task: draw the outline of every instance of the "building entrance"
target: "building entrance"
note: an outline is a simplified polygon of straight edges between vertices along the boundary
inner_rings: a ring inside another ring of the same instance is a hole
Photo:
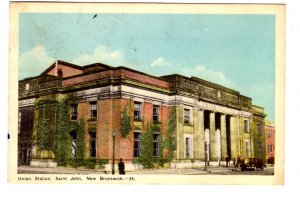
[[[19,108],[19,117],[18,122],[19,126],[18,139],[18,165],[30,165],[30,163],[32,156],[32,148],[33,144],[32,141],[33,141],[32,137],[34,120],[34,107],[32,106],[29,106],[25,107]]]
[[[32,155],[32,143],[30,142],[22,142],[24,143],[20,143],[19,146],[18,164],[19,165],[30,165],[30,163]]]

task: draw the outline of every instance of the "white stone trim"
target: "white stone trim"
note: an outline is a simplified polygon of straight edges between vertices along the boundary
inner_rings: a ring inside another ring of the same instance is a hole
[[[129,86],[125,85],[121,85],[117,86],[109,86],[80,91],[76,92],[76,96],[81,96],[87,99],[94,96],[99,96],[105,94],[109,97],[120,94],[122,98],[133,99],[136,101],[144,103],[146,101],[155,104],[153,105],[177,106],[181,106],[200,109],[213,111],[231,115],[245,117],[250,118],[252,117],[252,113],[223,106],[207,102],[202,101],[198,101],[197,99],[186,97],[188,96],[176,95],[171,96],[164,94],[160,93],[139,88]]]
[[[142,109],[143,107],[143,103],[146,101],[144,99],[136,97],[133,98],[134,102],[138,102],[142,103]]]
[[[152,103],[153,105],[161,107],[162,103],[161,105],[161,102],[153,101]]]
[[[52,159],[32,159],[30,163],[30,166],[35,167],[53,168],[57,167],[57,163]]]
[[[30,98],[32,99],[27,99],[18,101],[18,106],[21,107],[30,106],[34,105],[35,99],[36,98]]]

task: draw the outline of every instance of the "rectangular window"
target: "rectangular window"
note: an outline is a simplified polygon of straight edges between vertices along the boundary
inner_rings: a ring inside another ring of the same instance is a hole
[[[273,152],[273,146],[272,145],[268,145],[268,151],[269,153]]]
[[[90,134],[90,157],[96,157],[96,132],[93,131],[93,132],[88,133]]]
[[[189,124],[190,122],[190,110],[188,109],[184,109],[184,122],[185,124]]]
[[[97,104],[98,103],[95,102],[91,103],[91,109],[90,114],[90,118],[97,118]]]
[[[153,107],[153,120],[154,122],[158,122],[159,120],[159,111],[160,107],[155,105]]]
[[[267,132],[267,138],[272,138],[272,130],[268,129]]]
[[[185,137],[185,143],[186,149],[185,147],[186,151],[185,154],[185,158],[188,159],[190,158],[190,144],[188,136],[186,139]]]
[[[244,132],[247,132],[248,134],[249,130],[249,120],[244,120]]]
[[[142,103],[138,102],[134,102],[134,119],[137,120],[141,120],[142,108]]]
[[[141,143],[141,133],[139,132],[134,132],[134,157],[140,157]]]
[[[246,152],[249,159],[251,156],[251,152],[250,141],[246,141]]]
[[[72,120],[77,120],[77,114],[78,116],[77,112],[77,109],[78,105],[76,104],[74,104],[70,107],[72,108],[71,117]]]
[[[158,157],[159,155],[159,136],[160,136],[158,132],[154,132],[153,137],[153,152],[154,150],[153,155],[154,157]]]

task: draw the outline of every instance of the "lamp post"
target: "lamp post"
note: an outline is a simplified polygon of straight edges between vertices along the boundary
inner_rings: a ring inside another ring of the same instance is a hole
[[[113,151],[112,166],[112,173],[114,176],[115,172],[115,139],[116,133],[114,130],[112,134],[113,140]]]

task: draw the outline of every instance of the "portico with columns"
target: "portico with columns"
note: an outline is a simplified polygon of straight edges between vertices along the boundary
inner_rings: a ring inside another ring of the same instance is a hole
[[[238,126],[239,115],[235,114],[239,112],[234,110],[231,114],[220,111],[214,111],[198,107],[194,107],[193,110],[193,122],[186,124],[182,121],[178,120],[177,132],[177,156],[174,160],[173,166],[179,167],[187,167],[193,165],[194,167],[199,166],[203,166],[206,159],[208,165],[224,165],[226,156],[228,156],[232,159],[240,154],[242,150],[236,151],[242,147],[239,144],[239,136],[244,135],[239,133],[241,129]],[[183,113],[186,106],[183,105],[179,106],[173,106],[177,109],[178,119],[183,118],[178,113]],[[207,151],[207,159],[205,156],[205,151]],[[187,154],[187,148],[189,152]],[[251,116],[250,112],[248,115]]]
[[[227,156],[232,160],[243,153],[247,152],[245,142],[251,138],[251,133],[245,133],[243,128],[250,127],[244,125],[244,120],[250,120],[246,123],[250,124],[252,116],[251,110],[251,99],[243,96],[236,92],[218,85],[206,83],[207,87],[203,86],[199,86],[199,83],[193,85],[193,80],[180,76],[167,76],[174,79],[169,81],[171,89],[174,87],[174,91],[176,91],[177,95],[171,96],[169,102],[169,108],[176,108],[177,122],[177,153],[172,164],[175,168],[186,167],[200,167],[205,165],[206,160],[208,165],[225,165],[225,160]],[[205,93],[210,85],[214,87],[214,92],[211,87],[207,93],[211,93],[211,97],[207,98],[208,94]],[[176,83],[172,87],[172,82]],[[186,85],[190,82],[190,86]],[[212,92],[216,93],[214,96]]]

